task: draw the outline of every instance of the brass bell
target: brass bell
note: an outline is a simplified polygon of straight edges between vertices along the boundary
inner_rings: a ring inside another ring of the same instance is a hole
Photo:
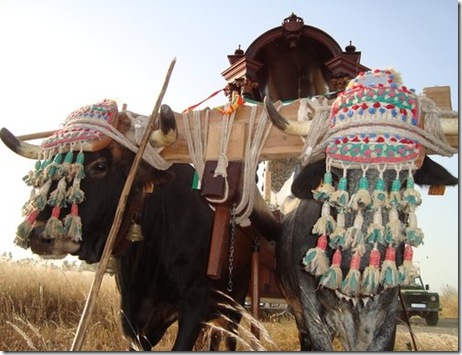
[[[108,260],[108,261],[105,273],[106,272],[108,274],[112,276],[118,272],[118,265],[117,260],[115,257],[111,256]]]
[[[144,240],[144,238],[142,234],[142,230],[140,225],[138,223],[134,222],[133,222],[130,227],[126,236],[126,239],[132,241],[132,242],[136,242]]]

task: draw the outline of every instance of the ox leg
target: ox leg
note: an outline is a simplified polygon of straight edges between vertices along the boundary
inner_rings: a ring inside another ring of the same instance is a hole
[[[382,302],[379,307],[382,312],[385,312],[381,322],[379,322],[380,326],[375,332],[374,336],[368,351],[393,351],[394,349],[397,323],[396,323],[398,291],[397,287],[385,290],[381,296]]]
[[[193,348],[199,335],[202,328],[201,319],[205,319],[198,314],[193,312],[188,312],[186,317],[181,317],[178,322],[178,333],[172,351],[191,351]]]
[[[191,351],[195,344],[203,326],[203,322],[205,322],[207,318],[208,309],[210,302],[210,286],[203,282],[198,282],[194,285],[191,285],[188,293],[180,304],[180,311],[178,321],[178,333],[172,350],[177,351]]]
[[[311,343],[310,343],[308,331],[306,327],[307,325],[306,321],[302,314],[298,312],[295,312],[295,319],[298,331],[298,335],[300,344],[300,350],[303,351],[311,351],[312,349]]]
[[[301,297],[300,302],[304,320],[306,325],[302,327],[301,341],[301,347],[305,346],[314,351],[333,351],[332,342],[332,335],[326,324],[322,314],[322,307],[317,298],[316,289],[314,286],[314,280],[307,273],[300,275],[300,283]],[[303,333],[307,331],[308,337]]]

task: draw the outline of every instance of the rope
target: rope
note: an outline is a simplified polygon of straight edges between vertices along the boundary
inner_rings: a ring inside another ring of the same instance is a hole
[[[217,199],[207,198],[208,201],[214,203],[222,203],[227,201],[229,192],[229,186],[227,178],[227,172],[228,160],[226,154],[234,120],[235,114],[234,110],[231,115],[223,115],[222,120],[220,140],[220,153],[218,159],[216,168],[213,176],[216,177],[220,176],[224,178],[225,188],[224,195],[222,199]]]
[[[248,129],[248,137],[246,143],[244,162],[243,185],[241,198],[239,204],[236,208],[236,212],[239,216],[236,222],[242,226],[246,226],[250,225],[249,217],[253,209],[253,195],[255,191],[254,175],[257,168],[259,157],[262,149],[267,139],[271,129],[272,123],[268,118],[266,111],[262,109],[259,120],[256,126],[254,135],[252,134],[254,129],[257,110],[259,106],[252,106]],[[207,130],[203,136],[200,117],[201,111],[190,111],[183,113],[183,118],[185,125],[185,135],[190,155],[200,179],[202,179],[205,162],[206,140]],[[232,115],[222,115],[222,126],[220,146],[220,154],[214,176],[223,176],[225,180],[225,197],[221,200],[215,200],[208,198],[208,202],[217,203],[226,201],[228,194],[228,187],[226,167],[227,167],[227,158],[226,153],[231,133],[235,115],[234,111]],[[206,113],[205,128],[208,129],[209,109]],[[193,128],[191,129],[189,113],[192,112],[193,122]]]
[[[119,131],[114,127],[105,121],[98,122],[98,124],[95,124],[94,120],[88,119],[80,119],[79,122],[74,124],[73,126],[79,128],[95,130],[109,137],[133,152],[136,154],[139,148],[139,147],[128,139]],[[163,147],[159,148],[155,148],[148,144],[142,158],[153,167],[160,170],[166,170],[172,165],[161,157],[160,153],[163,149]],[[146,128],[142,123],[145,120],[150,118],[146,116],[137,116],[136,120],[129,111],[125,111],[130,119],[131,121],[131,128],[135,131],[134,135],[135,135],[136,144],[141,144],[137,137],[142,137]]]
[[[328,129],[330,124],[329,120],[330,110],[331,109],[328,104],[328,100],[324,98],[320,104],[317,99],[313,99],[308,102],[314,112],[314,116],[311,124],[309,133],[306,137],[304,146],[303,150],[303,154],[304,158],[303,165],[305,165],[309,159],[312,153],[313,148],[317,145],[320,137],[324,136]]]
[[[446,136],[443,131],[439,118],[443,112],[438,109],[434,101],[429,98],[425,96],[420,96],[421,111],[425,113],[424,120],[424,129],[430,136],[435,137],[439,140],[445,144],[449,146]],[[450,113],[450,111],[445,111],[446,113]],[[456,115],[457,118],[457,112]]]
[[[246,144],[246,149],[244,167],[244,179],[242,195],[240,203],[236,208],[237,213],[241,215],[237,219],[237,223],[244,227],[250,225],[249,217],[253,209],[255,188],[254,175],[256,171],[262,149],[267,139],[273,124],[268,118],[266,110],[262,109],[260,115],[253,139],[252,138],[252,133],[254,126],[257,109],[257,106],[253,106],[249,122],[249,132]]]
[[[205,165],[205,155],[207,144],[207,140],[202,137],[201,116],[201,111],[195,111],[183,112],[183,120],[185,129],[184,131],[186,139],[188,146],[190,156],[193,164],[196,170],[200,180],[202,180],[203,173]],[[205,110],[205,130],[204,137],[207,137],[208,133],[208,125],[210,110]],[[193,129],[190,128],[189,116],[189,112],[192,112]]]

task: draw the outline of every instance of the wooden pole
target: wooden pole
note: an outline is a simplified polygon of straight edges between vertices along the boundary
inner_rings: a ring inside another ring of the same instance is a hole
[[[260,247],[258,243],[254,239],[254,244],[252,248],[251,271],[251,306],[252,314],[256,319],[260,319],[260,303],[259,284],[260,254]],[[251,331],[254,336],[258,339],[260,339],[260,332],[258,328],[253,324],[251,324]]]
[[[174,58],[169,67],[163,86],[153,110],[151,118],[133,162],[120,197],[113,223],[106,242],[101,258],[98,269],[96,271],[94,279],[78,326],[77,332],[70,351],[80,351],[96,300],[108,262],[112,252],[113,245],[119,230],[126,205],[128,196],[130,191],[139,165],[146,147],[149,141],[150,136],[154,128],[154,123],[159,111],[160,106],[168,85],[169,80],[177,58]]]

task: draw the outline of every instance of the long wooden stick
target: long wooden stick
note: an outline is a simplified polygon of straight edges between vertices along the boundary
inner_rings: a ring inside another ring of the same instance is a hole
[[[136,154],[119,200],[113,223],[102,254],[98,269],[96,271],[95,275],[78,327],[77,332],[70,351],[80,351],[91,316],[107,265],[112,251],[113,245],[119,230],[129,194],[139,165],[151,134],[154,128],[154,123],[159,111],[160,106],[164,95],[167,89],[168,83],[176,61],[175,57],[171,63],[166,76],[163,86],[153,110],[150,121],[147,127],[140,145],[139,149]]]

